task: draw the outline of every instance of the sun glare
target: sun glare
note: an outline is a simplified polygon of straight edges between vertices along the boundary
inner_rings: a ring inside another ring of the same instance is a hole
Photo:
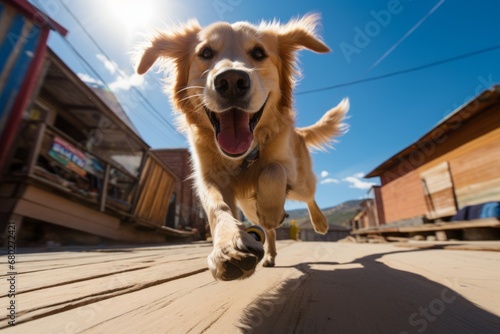
[[[149,26],[154,17],[154,5],[152,1],[144,0],[106,0],[105,2],[111,19],[130,32],[134,31],[138,28]]]

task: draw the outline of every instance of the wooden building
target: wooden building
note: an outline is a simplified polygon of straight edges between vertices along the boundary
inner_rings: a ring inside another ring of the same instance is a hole
[[[2,106],[2,115],[8,115],[2,136],[10,138],[8,147],[2,146],[2,166],[0,174],[0,229],[4,231],[7,222],[12,221],[16,223],[18,233],[31,227],[37,234],[41,231],[40,227],[58,226],[120,241],[133,242],[163,242],[166,234],[180,233],[165,226],[168,206],[176,177],[131,127],[127,125],[103,98],[106,94],[87,85],[53,52],[44,45],[43,51],[25,59],[15,56],[23,48],[3,43],[1,53],[0,62],[2,76],[24,66],[30,69],[35,60],[38,65],[29,84],[33,86],[31,90],[14,89],[8,84],[0,87],[0,94],[11,96],[10,100],[18,101],[20,94],[24,102]],[[37,10],[24,0],[0,3],[2,19],[0,23],[0,41],[4,41],[18,26],[36,18]],[[13,61],[1,62],[5,58]],[[12,117],[19,119],[12,123]]]
[[[380,224],[377,207],[375,199],[371,198],[368,198],[360,202],[360,210],[358,214],[351,220],[351,229],[357,229],[375,227],[379,226]]]
[[[46,44],[50,31],[54,30],[63,35],[67,35],[67,30],[49,18],[39,12],[25,0],[12,0],[6,2],[2,0],[0,4],[0,125],[0,171],[4,165],[8,150],[12,143],[23,114],[23,111],[29,103],[32,94],[40,77],[47,48]]]
[[[303,241],[326,241],[335,242],[345,238],[349,235],[351,231],[350,229],[339,226],[330,225],[327,233],[323,235],[317,233],[312,226],[301,227],[299,233],[299,239]]]
[[[380,177],[381,185],[375,199],[382,217],[381,223],[394,223],[412,220],[421,222],[430,221],[447,220],[461,209],[468,206],[489,202],[500,202],[500,86],[495,86],[483,92],[448,116],[418,140],[393,156],[369,173],[366,178]]]
[[[177,179],[174,185],[172,194],[169,204],[169,209],[166,222],[166,226],[178,229],[195,229],[199,239],[205,239],[207,218],[206,220],[205,214],[196,194],[193,183],[194,181],[191,177],[191,156],[188,150],[183,147],[178,149],[157,149],[153,150],[156,156],[164,163],[169,166],[169,168],[175,175]]]

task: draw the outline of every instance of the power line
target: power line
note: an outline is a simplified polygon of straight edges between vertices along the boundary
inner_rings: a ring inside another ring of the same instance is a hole
[[[157,130],[157,132],[156,134],[163,140],[167,141],[167,142],[172,140],[173,139],[165,135],[166,134],[165,131],[161,131],[161,129],[156,126],[158,125],[154,122],[147,122],[145,118],[143,117],[136,117],[136,122],[143,124],[146,128],[151,129],[151,127]],[[139,128],[137,131],[140,133]]]
[[[383,79],[390,77],[425,69],[443,64],[452,62],[477,55],[484,53],[489,52],[500,49],[500,45],[496,45],[491,47],[490,47],[471,52],[437,61],[433,62],[423,65],[381,75],[363,79],[356,80],[320,88],[303,91],[296,92],[296,95],[303,95],[315,93],[330,90],[362,83]]]
[[[101,85],[108,90],[112,91],[105,81],[100,75],[86,59],[79,53],[71,42],[67,39],[63,37],[63,41],[68,48],[74,53],[78,60],[82,65],[84,67],[91,71],[94,76],[99,80]],[[165,133],[158,128],[156,123],[150,123],[149,126],[152,126],[158,130],[158,134],[166,141],[170,141],[173,139],[164,135]],[[34,0],[34,3],[38,5],[40,9],[41,8],[45,8],[38,0]],[[141,120],[142,124],[146,124],[143,118],[137,118]],[[51,24],[49,20],[49,24]]]
[[[59,2],[65,9],[80,27],[87,36],[97,48],[110,62],[117,72],[122,78],[127,79],[127,76],[123,72],[119,66],[114,62],[112,60],[105,51],[93,37],[78,18],[69,8],[63,1],[59,0]],[[169,122],[161,116],[161,114],[137,88],[131,85],[132,90],[140,96],[141,98],[159,118],[158,119],[163,122],[174,131],[177,129]]]
[[[63,40],[66,45],[72,52],[78,56],[78,60],[94,74],[97,79],[99,79],[105,87],[105,88],[109,89],[108,85],[106,83],[102,77],[99,74],[84,57],[82,57],[70,42],[65,38],[63,38]],[[40,8],[45,8],[38,0],[34,0],[34,1],[38,6]],[[46,21],[51,25],[50,21]],[[53,30],[57,31],[57,28]]]
[[[478,50],[426,64],[381,75],[347,82],[329,86],[303,91],[296,92],[296,95],[305,95],[349,86],[383,79],[425,69],[460,60],[466,58],[500,49],[500,45],[496,45],[494,46]],[[92,36],[81,22],[67,6],[63,1],[59,0],[61,4],[77,23],[88,37],[103,55],[108,59],[119,75],[123,78],[127,78],[117,64],[111,60],[111,59]],[[135,87],[131,86],[132,90],[137,93],[152,111],[155,117],[177,133],[176,129],[169,121],[162,117],[162,115],[142,93],[142,92]],[[105,82],[92,67],[91,69],[104,84]],[[75,51],[84,62],[89,66],[91,66],[76,50]],[[74,47],[71,44],[71,47],[74,51]],[[38,0],[35,0],[38,4]]]
[[[114,63],[107,54],[91,35],[81,22],[67,6],[61,0],[60,3],[81,28],[87,36],[97,48],[107,59],[114,67],[119,76],[125,79],[128,78],[115,62]],[[141,99],[140,103],[144,106],[144,102],[150,108],[153,113],[152,114],[159,122],[173,130],[173,132],[178,138],[182,138],[176,130],[174,126],[166,119],[162,115],[149,101],[135,86],[131,86],[131,88]],[[78,58],[82,62],[83,62],[90,71],[101,81],[105,88],[111,91],[110,87],[106,83],[106,82],[86,59],[80,54],[69,40],[63,36],[62,37],[65,43]],[[46,8],[38,0],[34,0],[40,8]],[[164,131],[160,131],[163,135]],[[172,140],[172,137],[167,140]]]

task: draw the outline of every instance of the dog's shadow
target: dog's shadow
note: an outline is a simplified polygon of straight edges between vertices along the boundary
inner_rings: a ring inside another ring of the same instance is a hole
[[[244,333],[376,333],[384,334],[389,333],[401,334],[416,333],[471,333],[500,333],[500,318],[474,304],[460,295],[457,291],[416,274],[392,268],[375,260],[385,255],[403,252],[399,251],[372,255],[357,259],[347,264],[340,264],[333,262],[312,262],[302,263],[292,267],[301,271],[302,275],[298,278],[287,280],[270,295],[264,295],[247,307],[237,326]],[[460,285],[459,278],[452,279],[452,286]]]

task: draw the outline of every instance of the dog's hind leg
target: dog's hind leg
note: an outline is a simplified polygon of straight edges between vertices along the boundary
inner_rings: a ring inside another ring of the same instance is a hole
[[[274,229],[268,229],[270,230],[266,230],[266,255],[263,264],[264,267],[274,267],[275,265],[275,259],[277,254],[276,247],[276,233]]]

